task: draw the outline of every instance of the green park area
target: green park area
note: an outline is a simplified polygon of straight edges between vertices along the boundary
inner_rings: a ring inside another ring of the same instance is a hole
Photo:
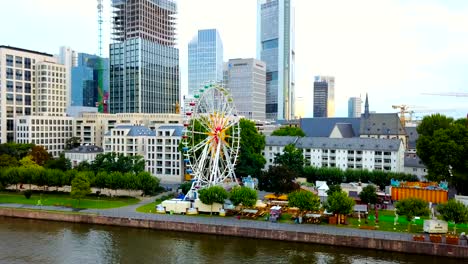
[[[73,199],[69,194],[62,194],[56,193],[52,194],[48,193],[33,193],[28,200],[22,193],[12,192],[0,192],[0,203],[12,203],[32,205],[53,206],[61,206],[73,208],[94,209],[103,209],[116,208],[135,204],[139,202],[138,199],[131,197],[125,197],[87,196],[80,200]]]

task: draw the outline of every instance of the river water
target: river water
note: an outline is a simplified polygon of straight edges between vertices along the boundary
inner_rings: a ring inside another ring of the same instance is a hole
[[[118,227],[65,223],[0,217],[0,263],[149,263],[267,263],[271,264],[282,263],[426,263],[461,263],[460,260],[436,258],[429,256],[425,256],[348,248],[299,243],[239,238],[219,236]]]

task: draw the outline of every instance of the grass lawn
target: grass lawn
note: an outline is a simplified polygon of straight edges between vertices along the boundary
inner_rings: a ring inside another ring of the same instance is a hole
[[[164,196],[155,200],[155,201],[145,205],[141,206],[136,209],[137,212],[146,213],[156,213],[156,209],[155,208],[158,204],[162,203],[162,201],[172,198],[172,195],[167,195],[169,196]]]
[[[126,197],[121,197],[113,198],[104,196],[99,198],[95,196],[89,196],[79,202],[79,206],[77,200],[71,198],[69,194],[52,194],[48,193],[44,194],[37,193],[33,193],[30,199],[26,199],[22,193],[4,192],[0,192],[0,203],[13,203],[22,204],[37,205],[39,200],[41,200],[41,204],[45,206],[63,206],[76,208],[97,209],[101,209],[114,208],[126,206],[138,203],[140,201],[136,198]]]

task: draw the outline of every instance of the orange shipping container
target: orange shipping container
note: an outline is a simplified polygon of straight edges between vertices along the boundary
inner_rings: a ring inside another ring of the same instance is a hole
[[[424,200],[428,202],[436,203],[438,204],[447,202],[448,198],[448,192],[444,190],[433,190],[416,188],[398,187],[392,187],[391,193],[392,197],[392,200],[396,200],[396,201],[408,198],[419,198]]]

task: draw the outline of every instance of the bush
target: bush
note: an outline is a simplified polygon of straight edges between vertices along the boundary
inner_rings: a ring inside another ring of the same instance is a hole
[[[23,193],[26,199],[30,199],[30,198],[32,195],[32,190],[25,190]]]

